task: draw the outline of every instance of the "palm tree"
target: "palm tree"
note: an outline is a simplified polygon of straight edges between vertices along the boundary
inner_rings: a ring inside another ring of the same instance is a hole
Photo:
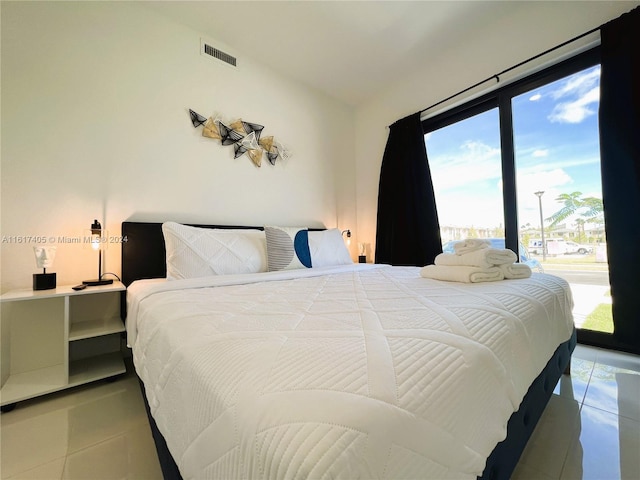
[[[563,203],[563,207],[545,220],[551,222],[548,228],[552,228],[569,217],[575,214],[582,217],[583,222],[602,223],[603,209],[603,200],[595,197],[589,197],[581,198],[582,193],[577,191],[570,194],[560,194],[555,200]]]
[[[575,224],[576,222],[578,237],[578,243],[583,243],[584,241],[584,225],[586,222],[584,219],[580,218],[575,220]]]
[[[587,218],[587,221],[596,222],[602,221],[603,213],[603,200],[595,197],[587,197],[582,200],[583,204],[582,206],[587,209],[582,214],[582,216]]]

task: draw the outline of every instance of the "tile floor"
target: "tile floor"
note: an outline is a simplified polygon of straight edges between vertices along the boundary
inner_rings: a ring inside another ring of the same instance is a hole
[[[100,382],[20,403],[16,409],[0,416],[1,479],[5,480],[28,479],[160,479],[161,475],[136,377],[130,372],[113,383]],[[640,479],[640,357],[578,345],[574,354],[571,376],[563,376],[513,475],[513,480],[582,479]]]

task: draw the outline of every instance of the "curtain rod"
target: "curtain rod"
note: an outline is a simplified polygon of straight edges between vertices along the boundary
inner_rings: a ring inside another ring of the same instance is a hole
[[[601,29],[601,25],[588,31],[538,54],[523,61],[485,79],[450,96],[430,106],[416,112],[420,114],[444,103],[483,84],[496,78],[496,83],[500,83],[500,76],[536,59],[563,47],[578,40]]]

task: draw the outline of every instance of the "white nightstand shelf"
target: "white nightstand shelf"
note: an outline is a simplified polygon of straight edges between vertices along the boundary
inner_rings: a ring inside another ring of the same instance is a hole
[[[17,402],[97,380],[114,376],[126,372],[121,352],[121,334],[125,329],[120,316],[120,297],[125,288],[119,281],[110,285],[91,287],[78,291],[72,290],[71,285],[59,287],[51,290],[35,291],[27,289],[8,292],[1,297],[1,374],[0,405],[7,411]]]
[[[69,341],[74,341],[125,331],[120,317],[110,317],[112,318],[99,319],[73,323],[71,324],[69,336]]]
[[[85,359],[70,362],[69,371],[69,386],[74,386],[109,377],[114,375],[125,371],[123,361],[120,352],[113,352]]]

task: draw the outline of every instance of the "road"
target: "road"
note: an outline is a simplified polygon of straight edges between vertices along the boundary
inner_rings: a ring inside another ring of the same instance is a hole
[[[608,271],[590,271],[582,270],[584,271],[576,270],[563,270],[547,268],[544,272],[563,278],[571,284],[593,285],[604,286],[609,286],[609,282]]]

